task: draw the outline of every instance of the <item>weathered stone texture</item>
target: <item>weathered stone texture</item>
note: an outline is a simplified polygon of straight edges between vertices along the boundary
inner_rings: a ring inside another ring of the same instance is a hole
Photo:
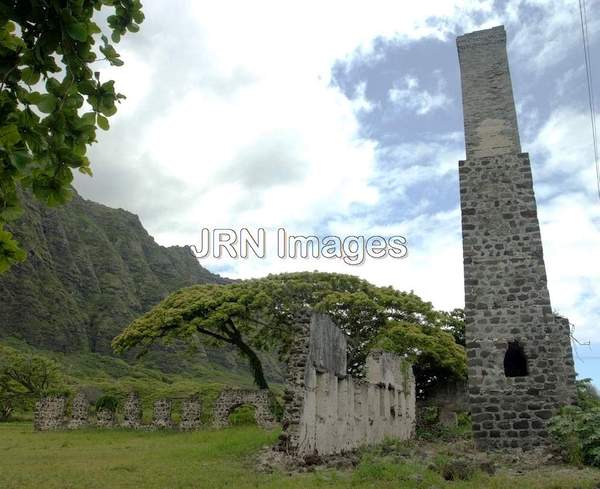
[[[467,158],[520,152],[520,146],[516,113],[506,51],[506,34],[503,26],[493,28],[464,35],[457,38],[457,42],[461,74]]]
[[[294,344],[288,363],[288,378],[284,398],[285,402],[283,429],[277,448],[293,456],[324,455],[346,452],[362,446],[380,442],[387,437],[406,439],[412,436],[415,423],[415,385],[412,369],[393,354],[373,351],[367,360],[367,381],[354,379],[339,368],[342,362],[322,362],[323,358],[342,359],[345,366],[346,342],[342,333],[327,316],[303,312],[296,318]],[[330,341],[320,341],[327,337]]]
[[[456,426],[458,419],[457,413],[469,411],[467,382],[463,381],[455,381],[439,385],[429,393],[426,399],[417,401],[417,417],[419,418],[420,414],[425,412],[428,407],[436,408],[438,412],[438,422],[443,425],[448,426]]]
[[[139,429],[142,425],[142,408],[141,401],[139,395],[135,392],[131,392],[126,400],[123,410],[123,418],[122,427],[126,428]]]
[[[459,163],[464,265],[466,332],[470,403],[475,437],[480,447],[529,447],[545,443],[547,439],[546,422],[560,406],[573,401],[575,376],[568,321],[553,314],[548,289],[528,153],[521,153],[506,53],[506,38],[503,26],[458,37],[457,41],[461,68],[467,159]],[[518,358],[517,373],[510,373],[511,358]]]
[[[34,429],[37,431],[44,431],[61,429],[65,427],[66,407],[66,398],[62,396],[48,396],[50,397],[45,397],[36,402],[34,414]]]
[[[202,403],[198,397],[193,397],[186,399],[182,402],[182,408],[181,421],[179,427],[182,431],[192,431],[200,428],[201,424]]]
[[[74,398],[72,402],[71,413],[71,418],[68,423],[68,428],[75,429],[87,426],[89,423],[89,401],[84,393],[80,392]]]
[[[258,425],[265,428],[271,428],[275,426],[276,421],[271,411],[271,407],[273,402],[273,396],[269,390],[228,389],[222,391],[214,406],[213,417],[213,422],[216,427],[224,427],[229,425],[229,416],[234,409],[244,405],[249,405],[255,407],[255,418]]]
[[[153,427],[157,429],[168,429],[173,428],[172,411],[172,401],[169,399],[159,399],[154,402],[153,409]]]
[[[116,414],[108,409],[101,409],[96,412],[96,426],[100,428],[112,428],[117,425]]]

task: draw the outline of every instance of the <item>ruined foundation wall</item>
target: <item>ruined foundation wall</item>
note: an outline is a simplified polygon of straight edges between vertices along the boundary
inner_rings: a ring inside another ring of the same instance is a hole
[[[386,437],[408,439],[413,435],[415,423],[415,383],[411,367],[403,362],[394,354],[382,352],[372,352],[367,360],[367,374],[365,380],[355,379],[346,374],[346,338],[327,315],[305,312],[296,319],[295,330],[296,337],[288,364],[288,380],[284,398],[285,404],[283,427],[278,448],[292,455],[303,456],[311,454],[328,455],[352,450],[362,446],[381,442]]]
[[[214,425],[217,427],[224,427],[229,425],[229,416],[233,410],[241,406],[246,405],[255,407],[255,418],[258,425],[265,428],[271,428],[275,426],[276,421],[272,413],[273,396],[269,390],[231,389],[222,391],[215,404],[213,415]]]
[[[36,403],[34,415],[34,430],[43,431],[62,429],[78,429],[90,426],[95,426],[99,428],[110,428],[118,426],[117,413],[104,409],[98,410],[95,415],[91,415],[89,401],[83,393],[78,393],[71,402],[71,416],[67,416],[68,399],[64,396],[56,396],[44,397]],[[142,404],[138,393],[132,392],[128,396],[122,406],[123,420],[120,426],[124,428],[135,429],[171,429],[190,430],[199,429],[201,425],[200,418],[202,410],[201,400],[195,396],[182,400],[181,411],[181,421],[178,427],[172,420],[172,399],[160,399],[154,402],[152,424],[144,425],[142,421]]]
[[[56,430],[64,428],[67,421],[66,418],[66,398],[62,396],[48,396],[50,397],[45,397],[36,402],[34,416],[34,429],[37,431],[43,431]]]

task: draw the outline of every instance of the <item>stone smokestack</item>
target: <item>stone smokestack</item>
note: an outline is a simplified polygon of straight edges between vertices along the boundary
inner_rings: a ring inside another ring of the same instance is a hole
[[[560,407],[573,401],[575,396],[575,374],[571,347],[569,321],[553,314],[548,290],[541,238],[528,153],[521,153],[515,106],[507,58],[505,29],[501,26],[460,36],[457,41],[461,73],[466,149],[466,160],[459,162],[464,264],[466,330],[469,384],[469,401],[477,444],[483,448],[517,447],[528,448],[547,442],[546,422]]]

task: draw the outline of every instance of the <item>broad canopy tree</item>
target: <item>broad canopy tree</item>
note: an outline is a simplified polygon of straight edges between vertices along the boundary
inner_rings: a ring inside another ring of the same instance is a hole
[[[337,325],[349,335],[348,354],[348,369],[350,374],[360,377],[369,348],[382,347],[409,357],[415,363],[419,389],[426,388],[439,378],[464,377],[466,373],[466,357],[463,349],[455,340],[454,335],[460,336],[462,324],[457,312],[449,313],[438,311],[411,292],[401,292],[389,287],[378,287],[353,275],[313,272],[280,274],[223,285],[199,285],[182,289],[172,294],[146,314],[129,325],[113,342],[114,351],[121,353],[138,346],[143,354],[154,342],[182,339],[192,342],[199,337],[215,345],[231,344],[248,360],[256,384],[261,388],[268,388],[258,351],[275,351],[285,355],[293,339],[290,328],[297,312],[306,307],[329,314]]]
[[[71,197],[70,187],[74,170],[91,175],[90,163],[86,155],[88,146],[95,142],[97,126],[106,131],[109,127],[108,118],[117,112],[116,103],[125,97],[115,91],[114,80],[102,80],[93,63],[101,60],[117,67],[123,63],[113,45],[127,32],[137,32],[144,17],[139,0],[8,0],[0,2],[0,274],[25,257],[25,252],[4,225],[22,214],[22,204],[19,190],[30,190],[37,199],[50,206],[66,203]],[[104,34],[96,21],[95,12],[109,8]]]
[[[61,384],[61,375],[57,364],[44,356],[25,353],[6,346],[0,346],[0,421],[6,421],[15,410],[25,410],[37,399],[57,389]]]

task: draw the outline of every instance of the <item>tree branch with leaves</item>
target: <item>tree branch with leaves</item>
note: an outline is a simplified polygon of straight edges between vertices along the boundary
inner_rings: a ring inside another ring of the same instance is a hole
[[[390,287],[379,287],[352,275],[314,272],[280,274],[223,285],[200,285],[182,289],[172,294],[146,314],[129,325],[112,343],[118,354],[134,348],[141,348],[142,355],[155,342],[183,339],[192,343],[200,338],[214,346],[232,345],[247,359],[256,384],[262,389],[268,386],[258,353],[262,351],[275,351],[284,356],[294,339],[291,333],[294,317],[301,309],[308,308],[329,314],[333,320],[348,336],[348,373],[361,377],[368,352],[377,343],[382,344],[381,336],[391,323],[404,325],[415,347],[424,348],[429,355],[411,358],[422,365],[418,371],[423,384],[451,368],[449,374],[464,375],[466,362],[463,347],[456,343],[452,332],[461,330],[459,312],[447,313],[435,310],[431,304],[422,300],[415,293],[398,291]],[[406,342],[396,345],[402,338],[395,334],[384,343],[390,349],[406,355],[411,352],[401,350]],[[427,334],[430,341],[423,341],[422,334]]]
[[[137,32],[144,17],[140,0],[11,0],[0,2],[0,274],[27,255],[5,226],[22,213],[20,190],[30,190],[37,199],[50,206],[67,203],[71,196],[70,188],[74,169],[91,176],[90,161],[86,155],[88,147],[96,141],[96,129],[109,130],[108,118],[117,112],[117,103],[125,97],[115,91],[114,80],[102,81],[99,72],[93,69],[93,63],[104,60],[115,67],[124,64],[112,43],[117,43],[126,32]],[[94,16],[105,7],[114,9],[107,18],[105,28],[112,41],[103,33]]]

